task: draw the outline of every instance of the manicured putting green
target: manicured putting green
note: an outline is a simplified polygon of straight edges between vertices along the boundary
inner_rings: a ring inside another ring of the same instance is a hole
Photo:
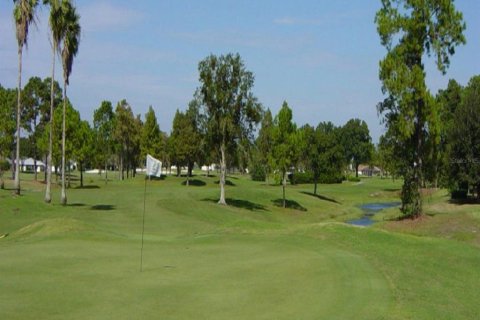
[[[145,244],[143,272],[139,272],[139,243],[130,239],[112,239],[108,241],[96,241],[67,238],[38,241],[21,241],[2,248],[2,258],[0,262],[0,273],[6,275],[0,282],[0,302],[2,313],[8,319],[252,319],[373,319],[385,317],[388,308],[392,303],[387,283],[364,258],[310,238],[279,236],[204,235],[196,238],[174,239],[167,241],[148,240]]]

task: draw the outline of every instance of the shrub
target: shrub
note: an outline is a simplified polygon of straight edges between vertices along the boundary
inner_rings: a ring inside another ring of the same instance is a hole
[[[288,178],[290,182],[292,185],[299,184],[309,184],[314,182],[313,175],[312,173],[308,172],[296,172],[288,175]]]
[[[10,170],[10,163],[8,161],[4,160],[0,160],[0,172],[2,172]]]
[[[350,176],[346,179],[350,182],[359,182],[362,180],[358,177],[352,176]]]
[[[327,173],[323,173],[320,175],[319,180],[318,182],[324,184],[335,184],[342,183],[342,182],[344,179],[343,175],[341,173],[333,172],[328,173],[327,171]]]
[[[252,164],[250,168],[249,167],[249,172],[252,180],[255,181],[265,181],[266,179],[266,172],[264,166],[263,167],[260,163],[256,162],[257,163]]]

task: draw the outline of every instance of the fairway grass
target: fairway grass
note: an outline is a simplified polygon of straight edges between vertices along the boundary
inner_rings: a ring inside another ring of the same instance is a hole
[[[247,177],[236,176],[228,178],[233,184],[227,188],[228,207],[217,206],[218,192],[217,178],[195,177],[199,185],[187,187],[182,185],[183,179],[174,177],[147,182],[143,271],[140,273],[140,257],[144,185],[143,176],[123,182],[113,180],[106,185],[95,175],[86,175],[88,188],[68,190],[69,207],[43,204],[43,185],[32,181],[23,181],[24,195],[17,197],[9,190],[0,190],[0,235],[7,235],[0,239],[0,318],[5,319],[475,319],[479,313],[480,249],[474,242],[435,234],[438,226],[416,236],[389,222],[383,222],[372,228],[359,228],[346,225],[342,221],[361,216],[359,206],[364,203],[398,201],[398,182],[378,179],[362,179],[362,184],[323,185],[319,187],[320,198],[310,195],[312,185],[288,186],[287,198],[298,205],[295,210],[276,207],[275,200],[281,197],[281,188],[249,181]],[[440,211],[441,196],[432,205],[432,210]],[[475,222],[480,217],[462,207]],[[428,218],[438,225],[442,214]]]

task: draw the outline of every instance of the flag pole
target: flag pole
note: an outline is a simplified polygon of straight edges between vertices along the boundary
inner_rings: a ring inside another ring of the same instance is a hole
[[[142,273],[143,269],[143,257],[144,239],[145,220],[146,202],[146,197],[147,181],[147,177],[145,177],[144,194],[144,200],[142,226],[142,234],[141,253],[140,270]],[[147,173],[148,175],[148,172]]]

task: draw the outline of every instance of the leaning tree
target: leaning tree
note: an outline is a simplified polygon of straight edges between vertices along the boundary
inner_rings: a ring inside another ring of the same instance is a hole
[[[426,74],[424,66],[425,58],[433,53],[436,57],[437,68],[444,74],[450,63],[450,56],[454,54],[456,46],[466,43],[463,33],[465,29],[462,13],[456,10],[453,0],[382,0],[382,8],[377,12],[375,20],[382,45],[386,47],[388,53],[380,63],[380,71],[379,76],[382,83],[382,91],[388,97],[378,105],[378,113],[383,113],[386,125],[396,136],[403,150],[402,155],[408,166],[403,170],[404,182],[402,189],[402,211],[405,215],[413,217],[419,216],[422,211],[422,205],[420,191],[425,150],[425,141],[428,128],[433,117],[435,105],[426,85]]]

